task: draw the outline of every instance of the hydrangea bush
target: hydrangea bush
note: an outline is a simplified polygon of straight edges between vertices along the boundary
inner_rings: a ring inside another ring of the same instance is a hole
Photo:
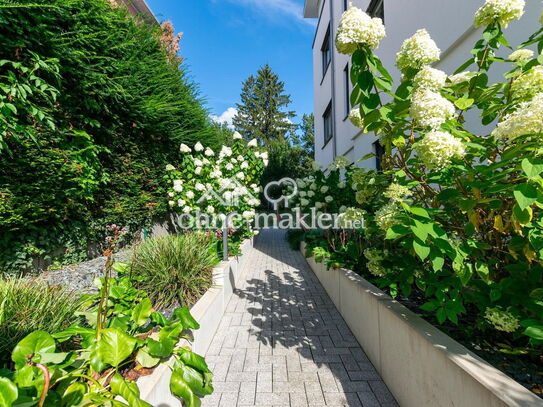
[[[543,344],[543,159],[543,28],[535,33],[507,58],[497,56],[500,48],[511,48],[502,30],[511,22],[524,14],[524,0],[488,0],[476,13],[474,25],[484,27],[483,38],[476,43],[468,60],[451,76],[429,65],[439,60],[440,50],[427,32],[421,29],[405,41],[397,55],[397,65],[402,75],[398,85],[373,52],[384,35],[377,21],[371,23],[362,11],[348,10],[339,25],[337,45],[340,52],[353,54],[351,77],[353,84],[351,121],[366,133],[375,133],[386,152],[382,172],[348,169],[348,188],[353,190],[357,208],[366,214],[366,230],[358,233],[356,253],[362,253],[354,266],[394,294],[411,295],[415,289],[427,299],[422,309],[435,315],[439,323],[451,322],[455,325],[464,314],[477,319],[470,329],[490,332],[495,331],[536,346]],[[490,83],[489,72],[496,67],[502,73],[505,64],[507,71],[502,82]],[[473,119],[467,127],[464,119],[469,111],[469,117],[480,117],[481,124],[475,133]],[[328,250],[336,262],[352,262],[352,257],[340,261],[329,244]],[[367,33],[374,24],[378,28],[373,34]],[[306,198],[306,206],[317,205]]]
[[[183,143],[180,148],[183,157],[179,166],[168,165],[166,169],[168,177],[171,183],[171,188],[168,192],[168,203],[172,210],[180,214],[191,215],[192,220],[204,213],[215,220],[216,228],[221,230],[222,224],[228,214],[235,213],[243,216],[244,222],[234,225],[239,238],[252,234],[248,224],[254,217],[256,207],[260,205],[259,197],[261,192],[260,181],[264,170],[268,163],[268,153],[259,149],[256,139],[247,142],[243,140],[239,133],[234,133],[232,146],[224,146],[218,151],[214,151],[198,142],[192,149]],[[190,227],[190,222],[183,225]]]

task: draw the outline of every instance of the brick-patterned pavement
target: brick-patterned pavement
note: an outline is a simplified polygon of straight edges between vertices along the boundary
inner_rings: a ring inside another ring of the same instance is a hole
[[[301,254],[291,249],[285,239],[283,230],[263,230],[248,258],[239,288],[234,294],[222,319],[221,324],[205,357],[214,373],[215,393],[203,399],[203,406],[362,406],[366,407],[383,406],[397,406],[396,402]]]

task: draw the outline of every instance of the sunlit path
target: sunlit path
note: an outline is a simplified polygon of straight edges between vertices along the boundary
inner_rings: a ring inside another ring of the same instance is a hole
[[[205,357],[214,372],[215,393],[203,399],[203,406],[396,406],[394,399],[361,348],[317,279],[310,270],[301,254],[291,249],[285,239],[284,232],[276,230],[266,230],[261,233],[251,254],[239,288],[232,298],[216,335]]]

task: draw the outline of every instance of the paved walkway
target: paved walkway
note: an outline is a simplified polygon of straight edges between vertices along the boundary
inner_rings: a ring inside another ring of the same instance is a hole
[[[396,402],[363,351],[301,254],[290,249],[281,230],[264,230],[258,238],[256,246],[249,255],[239,289],[233,295],[206,357],[214,374],[215,393],[203,399],[203,406],[349,406],[380,407],[397,406]]]

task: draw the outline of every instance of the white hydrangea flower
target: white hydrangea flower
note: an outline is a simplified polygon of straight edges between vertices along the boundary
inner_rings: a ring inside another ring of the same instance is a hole
[[[383,267],[381,263],[384,259],[383,253],[379,250],[369,248],[364,250],[364,255],[368,261],[367,260],[366,266],[369,272],[374,275],[378,277],[382,277],[386,276],[387,272],[385,268]]]
[[[448,81],[450,82],[450,86],[455,86],[464,83],[469,82],[476,74],[472,72],[468,71],[464,71],[466,72],[462,72],[455,75],[449,76]]]
[[[343,205],[339,208],[339,212],[341,213],[345,213],[347,211],[347,207],[344,205]]]
[[[515,331],[521,327],[518,320],[514,315],[507,311],[503,311],[498,308],[487,308],[485,312],[485,319],[489,321],[496,329],[501,331],[511,333]]]
[[[436,91],[444,87],[447,79],[447,74],[441,70],[435,69],[429,66],[424,66],[415,76],[413,80],[413,87],[416,89],[427,89],[431,90]]]
[[[405,40],[396,56],[396,64],[400,71],[404,72],[410,68],[419,69],[425,65],[427,65],[439,60],[440,56],[440,50],[429,34],[425,29],[420,29],[410,38]]]
[[[197,142],[194,147],[194,150],[197,152],[203,151],[204,149],[203,145],[199,142]]]
[[[255,138],[252,139],[252,140],[248,142],[247,146],[250,147],[257,147],[258,145],[257,139]]]
[[[241,180],[243,180],[245,178],[245,174],[242,172],[238,172],[236,175],[237,178]]]
[[[381,230],[386,232],[389,228],[399,223],[397,217],[399,214],[399,209],[396,203],[389,203],[384,206],[375,212],[375,220],[378,226]]]
[[[235,166],[231,163],[227,163],[225,166],[225,168],[229,171],[231,171],[234,167]]]
[[[520,19],[524,13],[525,1],[523,0],[486,0],[485,4],[478,9],[475,15],[474,25],[477,27],[487,26],[497,22],[504,28],[506,28],[512,20]]]
[[[186,197],[189,199],[193,199],[195,195],[193,191],[187,191],[186,193]]]
[[[523,63],[528,61],[533,58],[535,52],[529,49],[520,49],[511,53],[508,58],[510,60],[519,63]]]
[[[269,162],[269,160],[265,159],[263,160],[263,164],[266,168],[268,166]]]
[[[360,109],[358,108],[354,108],[350,111],[349,115],[349,119],[352,124],[356,127],[363,129],[364,125],[363,120],[361,116]]]
[[[309,200],[305,199],[301,199],[300,202],[301,206],[304,206],[305,207],[309,205]]]
[[[321,209],[323,207],[323,203],[319,202],[315,202],[315,208],[317,209]]]
[[[261,153],[261,158],[264,160],[268,160],[268,153],[269,152],[265,151]]]
[[[181,199],[180,200],[179,198],[177,203],[179,207],[183,207],[186,203],[185,200]]]
[[[165,168],[167,172],[168,171],[172,171],[176,169],[175,168],[173,165],[169,164],[167,164]]]
[[[242,135],[239,132],[235,131],[233,135],[233,139],[242,139]]]
[[[447,132],[439,131],[434,131],[428,133],[420,140],[415,144],[415,149],[419,158],[420,158],[426,167],[430,169],[440,169],[448,166],[453,158],[462,158],[465,154],[465,149],[462,141],[451,134]]]
[[[309,187],[312,191],[316,191],[317,189],[317,185],[314,183],[312,183]]]
[[[403,201],[406,198],[412,195],[412,194],[409,188],[405,186],[395,183],[394,183],[390,185],[389,186],[384,194],[384,196],[391,199],[392,201],[399,202]]]
[[[334,200],[332,196],[329,195],[325,197],[325,201],[326,203],[330,203]]]
[[[251,220],[255,216],[255,212],[253,211],[245,211],[242,213],[242,217],[247,220]]]
[[[516,98],[522,99],[526,99],[531,97],[538,93],[543,91],[543,66],[539,65],[532,68],[514,80],[511,86],[511,90],[513,94]]]
[[[202,171],[202,167],[196,167],[194,171],[194,172],[196,175],[200,175]]]
[[[341,215],[339,219],[339,225],[343,228],[352,228],[354,222],[363,222],[364,218],[364,211],[357,208],[348,208],[343,205],[340,209]]]
[[[180,146],[180,152],[183,153],[190,153],[192,151],[190,147],[185,144],[182,143]]]
[[[208,157],[214,156],[214,151],[210,148],[209,147],[207,148],[206,149],[204,154]]]
[[[213,214],[215,212],[215,208],[211,205],[208,205],[206,209],[206,212],[210,214]]]
[[[231,148],[227,147],[228,146],[223,146],[221,150],[220,155],[222,157],[230,157],[232,155],[232,151]]]
[[[174,192],[170,192],[172,191],[168,192],[168,197],[173,198],[175,196]]]
[[[454,116],[455,112],[455,108],[453,104],[438,93],[427,89],[422,89],[415,92],[413,96],[410,109],[410,113],[413,118],[421,127],[426,128],[437,129],[446,121]]]
[[[195,189],[198,191],[203,191],[205,190],[205,186],[201,183],[196,183],[195,185]]]
[[[249,164],[245,161],[243,161],[240,166],[241,169],[247,169],[249,166]]]
[[[238,159],[237,161],[237,158],[233,157],[230,161],[233,163],[237,163]]]
[[[386,31],[381,18],[372,18],[359,8],[354,7],[350,7],[341,17],[336,36],[336,45],[338,52],[345,54],[351,54],[356,51],[359,45],[366,45],[373,50],[378,47],[380,42],[386,35]]]
[[[178,192],[182,192],[183,190],[183,186],[180,184],[174,184],[173,188],[174,190],[174,191]]]
[[[346,188],[346,183],[345,181],[341,181],[338,185],[339,188],[342,189]]]
[[[195,166],[199,167],[203,166],[203,162],[199,159],[196,158],[192,161],[194,162]]]
[[[174,206],[175,205],[175,201],[171,200],[168,201],[169,206]]]
[[[311,198],[315,196],[315,192],[313,190],[309,190],[308,192],[307,190],[307,196]]]
[[[318,171],[322,168],[321,164],[315,161],[312,162],[312,167],[313,171]]]
[[[183,209],[183,213],[187,214],[191,212],[191,208],[189,206],[185,206]]]
[[[543,93],[539,93],[529,102],[525,102],[521,103],[516,111],[506,115],[502,121],[498,125],[496,129],[492,132],[492,136],[511,140],[522,135],[535,134],[539,134],[543,133]]]
[[[320,188],[320,192],[323,193],[323,194],[328,192],[329,188],[329,187],[325,185]]]
[[[202,161],[204,165],[209,165],[210,163],[210,161],[206,158],[204,157]]]
[[[307,196],[307,192],[302,190],[298,192],[299,196],[302,197],[302,198]]]

